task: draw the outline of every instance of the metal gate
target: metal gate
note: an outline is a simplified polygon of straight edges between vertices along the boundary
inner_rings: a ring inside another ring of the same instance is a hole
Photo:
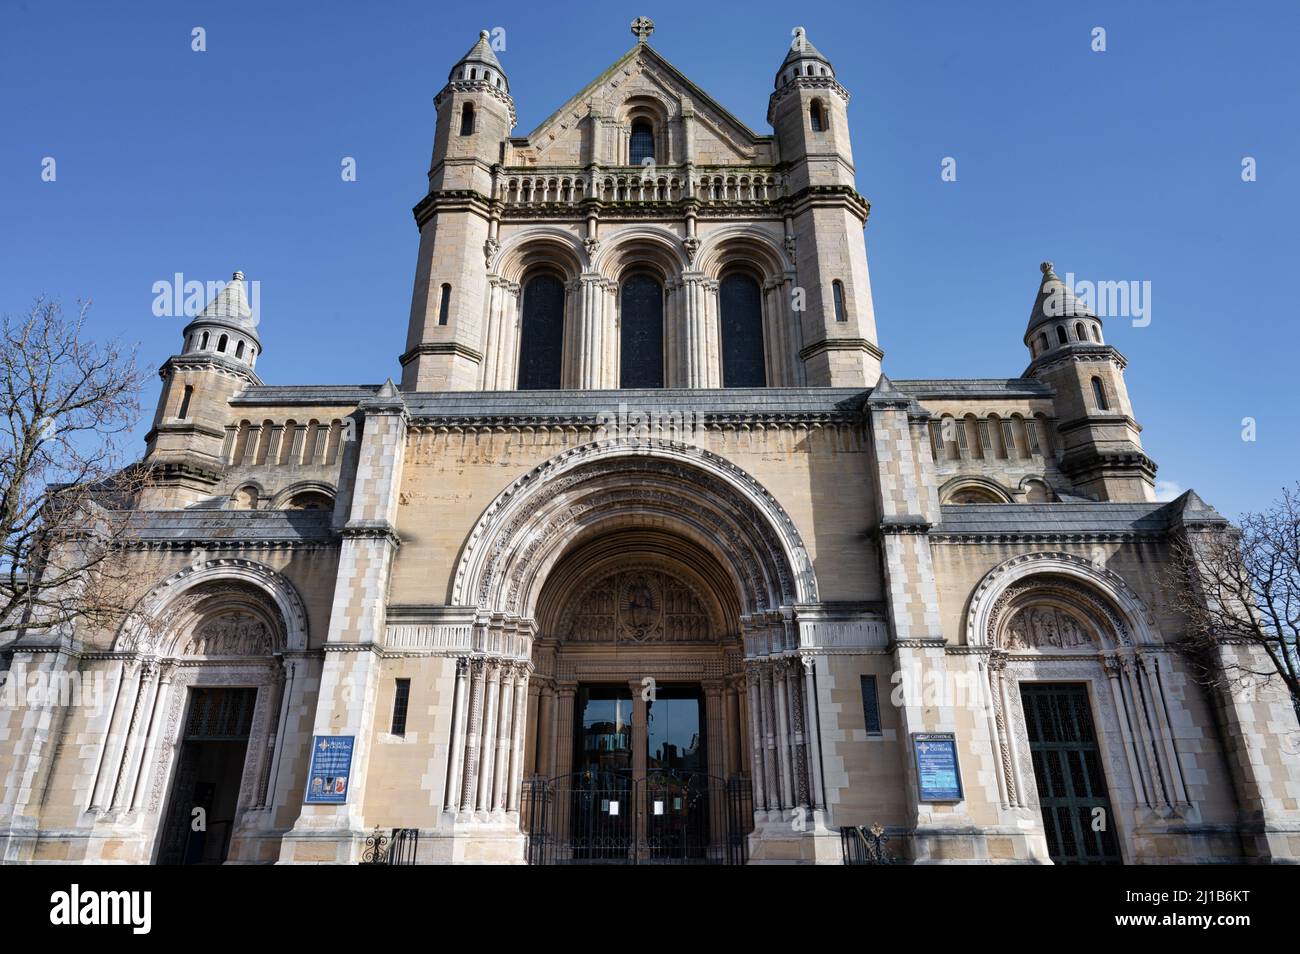
[[[1057,864],[1122,864],[1113,822],[1113,816],[1086,688],[1083,684],[1025,683],[1021,689],[1030,748],[1050,858]]]
[[[747,837],[753,826],[751,780],[740,776],[726,779],[699,773],[658,773],[637,779],[623,773],[586,772],[547,779],[538,777],[526,781],[520,819],[528,836],[528,864],[744,864],[747,859]]]

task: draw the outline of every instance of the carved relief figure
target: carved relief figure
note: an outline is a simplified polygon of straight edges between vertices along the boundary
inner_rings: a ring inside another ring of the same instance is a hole
[[[1050,606],[1031,606],[1019,610],[1008,623],[1005,631],[1004,644],[1007,650],[1052,648],[1069,649],[1095,643],[1090,629],[1071,614],[1059,608]]]

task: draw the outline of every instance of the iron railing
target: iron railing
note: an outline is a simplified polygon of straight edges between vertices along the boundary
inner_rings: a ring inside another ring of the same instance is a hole
[[[842,851],[845,865],[861,865],[894,864],[898,860],[884,847],[889,838],[881,825],[840,827]]]
[[[389,835],[377,827],[367,839],[362,855],[361,865],[415,865],[418,851],[419,829],[413,828],[402,828],[392,829]]]
[[[598,773],[589,771],[552,779],[538,777],[525,781],[520,822],[527,836],[526,853],[528,864],[744,864],[748,859],[748,834],[753,828],[752,787],[747,777],[724,779],[699,773],[660,772],[639,779],[622,772]]]

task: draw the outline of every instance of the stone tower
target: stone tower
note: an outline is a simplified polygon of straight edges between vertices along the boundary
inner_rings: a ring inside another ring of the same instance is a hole
[[[225,463],[223,452],[229,414],[229,399],[244,388],[262,384],[254,369],[262,347],[246,292],[244,274],[236,270],[231,279],[184,329],[182,352],[169,358],[158,370],[163,383],[152,428],[146,436],[146,462],[154,466],[155,473],[141,505],[145,507],[170,508],[187,506],[212,493],[220,480]]]
[[[497,238],[492,208],[492,168],[501,162],[501,144],[508,139],[517,119],[508,81],[490,45],[488,31],[483,31],[472,49],[453,66],[446,85],[436,97],[437,121],[428,193],[413,211],[421,232],[406,353],[401,356],[403,390],[461,390],[475,388],[482,359],[482,316],[484,312],[484,258]]]
[[[1132,412],[1123,372],[1127,362],[1122,354],[1103,340],[1101,320],[1083,305],[1054,271],[1051,261],[1041,264],[1043,276],[1024,338],[1032,359],[1023,376],[1041,380],[1055,388],[1061,451],[1060,469],[1081,492],[1106,501],[1154,501],[1155,464],[1143,451],[1140,438],[1141,429]]]
[[[802,317],[802,348],[809,386],[872,386],[879,376],[882,353],[878,346],[863,232],[870,205],[856,190],[847,113],[849,93],[841,86],[828,59],[808,40],[803,27],[797,27],[789,50],[777,73],[768,108],[768,121],[774,127],[778,156],[791,200],[786,222],[786,243],[795,258],[806,309]]]

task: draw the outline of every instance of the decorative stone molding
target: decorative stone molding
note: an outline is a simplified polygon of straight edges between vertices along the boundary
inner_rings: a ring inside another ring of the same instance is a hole
[[[1011,589],[1019,581],[1037,577],[1044,578],[1039,583],[1044,589],[1068,587],[1078,598],[1086,600],[1109,622],[1120,645],[1152,645],[1160,642],[1153,631],[1154,619],[1148,608],[1119,575],[1108,569],[1071,554],[1062,552],[1036,552],[1016,556],[995,567],[981,580],[971,597],[965,623],[965,643],[972,646],[995,645],[997,619],[1012,600],[1026,592],[1030,587]]]
[[[811,561],[791,518],[767,490],[736,465],[709,451],[676,442],[615,440],[583,444],[555,456],[516,480],[490,504],[468,537],[456,573],[452,602],[476,604],[481,610],[532,617],[539,585],[577,524],[585,526],[629,508],[675,521],[692,521],[728,558],[744,583],[742,597],[749,613],[788,603],[817,603],[817,587]]]
[[[295,587],[281,574],[265,565],[241,558],[217,558],[190,565],[174,574],[156,587],[141,601],[139,609],[126,617],[114,641],[113,650],[134,652],[153,645],[156,638],[154,621],[176,616],[187,607],[179,601],[194,593],[196,588],[245,586],[259,592],[273,604],[284,627],[282,648],[290,651],[307,649],[309,628],[306,609]]]

